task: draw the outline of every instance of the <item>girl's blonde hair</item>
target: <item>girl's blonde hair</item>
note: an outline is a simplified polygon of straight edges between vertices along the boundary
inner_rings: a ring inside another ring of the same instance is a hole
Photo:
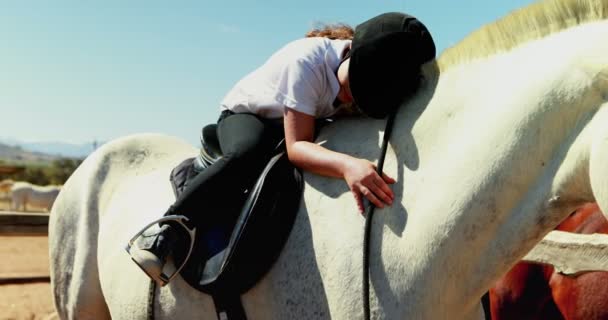
[[[331,39],[338,39],[345,40],[352,39],[354,34],[354,29],[350,26],[346,24],[342,23],[337,23],[335,24],[320,24],[311,30],[306,33],[306,37],[325,37]]]

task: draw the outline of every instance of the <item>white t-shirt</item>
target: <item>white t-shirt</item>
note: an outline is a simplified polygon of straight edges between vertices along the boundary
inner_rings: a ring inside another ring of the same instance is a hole
[[[254,113],[264,118],[273,119],[282,118],[285,107],[319,118],[329,117],[336,111],[333,104],[340,88],[336,75],[343,51],[352,42],[348,40],[333,40],[321,37],[302,38],[291,42],[279,50],[268,59],[266,63],[243,78],[230,90],[221,103],[221,110],[230,110],[236,113]]]

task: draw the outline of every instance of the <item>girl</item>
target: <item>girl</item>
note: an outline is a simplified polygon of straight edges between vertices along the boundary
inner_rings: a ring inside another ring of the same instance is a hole
[[[195,177],[165,215],[186,215],[193,225],[197,225],[194,207],[202,198],[211,199],[234,192],[228,182],[237,179],[253,182],[266,163],[273,149],[284,136],[288,158],[297,167],[317,174],[344,179],[355,198],[359,211],[363,212],[363,196],[379,208],[392,204],[395,195],[388,186],[396,181],[385,174],[379,175],[373,162],[327,149],[313,142],[315,127],[315,120],[332,116],[341,110],[353,108],[370,117],[383,118],[400,104],[404,98],[417,88],[420,75],[420,65],[435,57],[435,45],[427,28],[417,19],[407,14],[392,12],[379,15],[357,26],[355,30],[345,25],[330,26],[308,32],[307,37],[289,43],[275,53],[260,67],[240,80],[227,94],[221,104],[221,114],[218,121],[217,134],[224,157]],[[176,238],[176,228],[165,224],[151,247],[132,251],[132,259],[153,279],[158,281],[167,257]]]

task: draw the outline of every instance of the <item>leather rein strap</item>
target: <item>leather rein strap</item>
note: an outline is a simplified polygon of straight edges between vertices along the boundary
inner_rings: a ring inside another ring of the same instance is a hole
[[[366,215],[364,235],[363,252],[363,293],[364,315],[364,319],[369,320],[370,318],[370,307],[369,276],[370,272],[369,267],[370,239],[372,222],[375,206],[371,202]],[[386,123],[380,156],[378,161],[377,170],[378,173],[382,178],[384,162],[390,137],[392,130],[396,111],[392,111],[389,115]]]

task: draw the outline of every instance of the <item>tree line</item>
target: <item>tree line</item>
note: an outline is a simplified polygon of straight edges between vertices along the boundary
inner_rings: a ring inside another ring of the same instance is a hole
[[[83,161],[82,159],[62,158],[46,163],[27,164],[19,165],[25,167],[25,169],[19,172],[10,174],[4,174],[0,173],[0,180],[9,179],[16,181],[25,181],[39,185],[63,185],[69,177]],[[0,161],[0,165],[5,164],[1,159]]]

